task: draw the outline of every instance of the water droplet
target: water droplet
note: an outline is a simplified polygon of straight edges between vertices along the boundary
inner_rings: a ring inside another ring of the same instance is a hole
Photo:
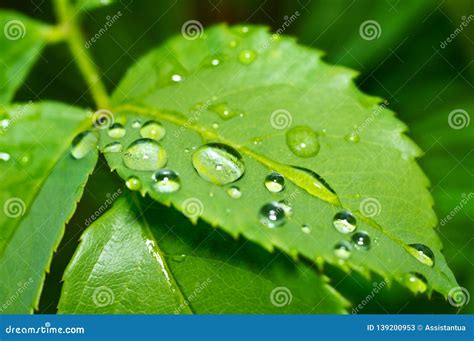
[[[220,59],[216,58],[213,58],[211,61],[211,65],[213,66],[217,66],[221,63]]]
[[[115,123],[111,125],[108,131],[109,138],[110,137],[116,139],[122,138],[126,133],[126,131],[122,124],[118,123]]]
[[[240,155],[236,150],[229,146],[218,143],[211,143],[202,146],[195,151],[192,156],[192,162],[193,166],[199,175],[204,179],[212,183],[219,185],[227,184],[235,181],[242,177],[245,171],[244,164]]]
[[[285,185],[285,181],[284,177],[280,174],[276,172],[273,172],[266,176],[265,181],[265,183],[264,181],[265,186],[270,192],[275,193],[280,192],[284,189]]]
[[[126,180],[126,187],[133,191],[137,191],[141,189],[141,182],[138,177],[132,176]]]
[[[226,120],[230,119],[238,115],[239,114],[238,112],[231,109],[228,105],[224,103],[219,103],[221,104],[215,104],[210,106],[209,109],[210,110],[218,114],[221,119]]]
[[[360,137],[358,133],[354,131],[345,136],[345,140],[348,142],[353,143],[358,143],[360,141]]]
[[[180,189],[181,185],[180,179],[177,173],[172,170],[166,169],[162,169],[154,174],[153,177],[154,182],[153,187],[157,192],[162,193],[172,193],[177,191]]]
[[[230,40],[229,46],[233,48],[235,48],[238,44],[236,40],[232,40],[231,42]]]
[[[343,260],[344,260],[348,259],[351,255],[352,251],[352,247],[349,242],[343,241],[335,245],[334,249],[334,253],[336,256],[337,257]]]
[[[213,123],[212,124],[212,128],[214,129],[218,129],[219,128],[219,124],[215,122]]]
[[[371,243],[370,237],[367,233],[363,232],[358,232],[354,234],[353,233],[352,238],[351,238],[354,244],[358,249],[362,249],[367,250],[370,248],[370,241]]]
[[[414,272],[411,272],[406,274],[403,278],[403,284],[414,293],[424,293],[427,289],[428,287],[426,278],[422,275],[418,273]]]
[[[429,266],[432,267],[434,266],[435,258],[433,251],[428,247],[426,245],[420,244],[410,244],[409,247],[408,251],[419,261],[424,264]]]
[[[96,135],[90,131],[84,131],[76,136],[73,140],[72,145],[71,152],[72,156],[76,159],[81,159],[84,157],[97,146],[98,139]]]
[[[249,32],[249,27],[247,26],[242,26],[240,30],[240,32],[245,34]]]
[[[122,157],[125,166],[131,169],[141,171],[151,171],[159,169],[165,166],[167,162],[167,152],[159,143],[154,140],[145,138],[132,142],[127,148]]]
[[[356,228],[356,218],[349,212],[345,211],[341,211],[341,212],[336,213],[333,219],[333,225],[337,231],[341,233],[346,234],[354,232]]]
[[[4,152],[0,152],[0,160],[5,161],[9,161],[11,157],[9,153]]]
[[[183,79],[181,75],[177,74],[175,74],[171,76],[172,81],[177,82],[183,81],[181,80]]]
[[[287,217],[289,217],[293,215],[293,208],[291,206],[287,204],[285,200],[283,200],[279,202],[280,207],[282,208],[285,213]]]
[[[286,136],[286,142],[290,150],[297,156],[304,158],[313,157],[319,152],[320,148],[319,139],[318,134],[314,130],[309,127],[305,126],[296,126],[287,131]]]
[[[0,126],[2,129],[6,129],[8,128],[10,124],[10,120],[8,119],[2,119],[0,122]]]
[[[142,127],[140,129],[140,135],[144,138],[149,138],[158,141],[162,139],[165,135],[166,131],[162,124],[158,122],[154,121],[149,121],[145,123],[144,123]]]
[[[267,204],[266,204],[260,209],[258,217],[260,222],[265,226],[270,228],[274,228],[283,225],[286,221],[286,216],[284,208],[277,202],[272,202]]]
[[[31,155],[27,153],[26,153],[22,155],[19,160],[18,160],[21,165],[24,166],[28,165],[31,161]]]
[[[173,255],[171,258],[172,260],[180,263],[185,261],[187,257],[187,255],[182,254],[180,255]]]
[[[309,225],[307,224],[303,224],[301,228],[302,232],[306,234],[310,234],[311,233],[311,229]]]
[[[236,199],[240,198],[242,196],[242,192],[240,190],[237,186],[232,186],[228,188],[227,193],[231,198]]]
[[[113,142],[108,144],[103,148],[103,152],[106,153],[117,153],[122,152],[122,144],[119,142]]]
[[[239,54],[239,61],[242,63],[247,65],[252,63],[256,58],[257,57],[257,53],[253,50],[242,50]]]
[[[141,126],[141,121],[137,119],[132,122],[132,127],[137,129],[138,128],[142,127]]]

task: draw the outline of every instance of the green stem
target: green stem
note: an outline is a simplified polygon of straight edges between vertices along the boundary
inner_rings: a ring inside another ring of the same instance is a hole
[[[100,78],[98,69],[84,45],[85,41],[76,19],[76,14],[74,9],[69,2],[69,0],[54,0],[54,6],[60,25],[66,33],[66,40],[78,66],[89,87],[97,108],[104,109],[109,107],[109,98],[105,87]]]

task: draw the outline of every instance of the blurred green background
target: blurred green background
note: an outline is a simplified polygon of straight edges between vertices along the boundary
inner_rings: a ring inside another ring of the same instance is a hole
[[[474,200],[469,200],[458,210],[462,200],[474,192],[474,121],[457,130],[451,127],[448,120],[449,113],[460,109],[468,121],[474,115],[474,1],[468,0],[435,1],[431,0],[324,0],[285,0],[263,1],[241,0],[163,0],[157,1],[119,0],[113,5],[86,13],[83,26],[86,39],[91,37],[107,22],[107,17],[121,11],[122,16],[90,49],[102,73],[108,89],[112,91],[130,65],[152,48],[157,46],[170,36],[181,32],[181,26],[188,20],[197,20],[205,26],[219,22],[265,24],[275,31],[281,28],[286,19],[298,12],[297,19],[285,29],[284,33],[296,36],[301,43],[325,51],[327,62],[348,66],[361,72],[356,82],[364,92],[384,98],[388,101],[389,106],[410,128],[409,134],[426,153],[419,161],[431,181],[431,190],[435,200],[435,209],[440,220],[456,210],[454,217],[447,224],[436,226],[444,245],[444,254],[460,285],[474,295]],[[56,45],[47,48],[15,99],[19,101],[55,99],[91,108],[93,103],[65,45]],[[101,160],[80,204],[78,213],[68,225],[66,235],[54,258],[41,300],[39,313],[54,313],[61,288],[61,276],[77,245],[80,234],[85,227],[83,222],[104,200],[107,189],[100,194],[93,190],[107,183],[112,193],[122,182],[113,178]],[[360,313],[474,313],[474,298],[461,310],[453,307],[435,293],[432,298],[414,296],[406,290],[395,285],[382,291]],[[334,268],[326,268],[336,289],[356,305],[370,292],[374,279],[366,280],[355,274],[346,274]],[[1,7],[18,10],[33,17],[51,22],[55,21],[50,1],[42,0],[0,1]],[[359,31],[361,24],[368,20],[375,20],[379,25],[379,35],[371,40],[363,39]],[[451,42],[443,44],[452,34],[456,35]],[[184,220],[175,224],[187,224]]]

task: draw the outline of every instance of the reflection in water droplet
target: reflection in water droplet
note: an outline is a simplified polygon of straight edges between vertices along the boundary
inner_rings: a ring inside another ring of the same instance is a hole
[[[81,159],[87,155],[90,152],[97,147],[98,138],[95,134],[90,131],[84,131],[76,136],[73,140],[72,145],[71,152],[72,156],[76,159]]]
[[[211,61],[211,65],[214,66],[218,66],[221,62],[218,58],[213,58]]]
[[[364,232],[358,232],[354,234],[353,233],[352,238],[351,238],[356,248],[357,247],[359,249],[368,250],[370,247],[371,240],[368,234]]]
[[[309,225],[305,224],[303,224],[301,228],[302,232],[306,234],[310,234],[311,233],[311,229]]]
[[[192,156],[192,162],[193,166],[199,175],[204,179],[212,183],[219,185],[227,184],[235,181],[242,177],[245,171],[244,164],[240,155],[236,150],[229,146],[218,143],[211,143],[202,146],[195,151]]]
[[[151,171],[159,169],[165,166],[167,162],[167,152],[159,143],[151,139],[144,138],[132,142],[127,148],[122,157],[125,166],[130,169],[142,171]]]
[[[162,169],[154,174],[153,177],[154,182],[153,187],[156,192],[163,193],[171,193],[175,192],[179,190],[181,186],[181,182],[179,177],[175,171],[167,169]]]
[[[137,119],[132,122],[132,127],[135,128],[140,128],[141,126],[141,121]]]
[[[274,228],[283,225],[286,221],[286,216],[285,211],[280,203],[274,202],[266,204],[260,209],[258,217],[260,222],[265,226],[270,228]]]
[[[343,211],[336,213],[333,219],[333,225],[337,231],[341,233],[346,234],[354,232],[356,228],[356,219],[350,212],[346,211]]]
[[[256,58],[257,57],[257,53],[253,50],[242,50],[239,54],[239,61],[242,63],[247,65],[252,63]]]
[[[171,77],[172,81],[177,82],[183,81],[182,80],[182,76],[178,74],[173,74]]]
[[[122,144],[119,142],[113,142],[108,144],[103,148],[103,152],[106,153],[117,153],[122,151]]]
[[[227,193],[231,198],[236,199],[240,198],[242,196],[242,192],[240,190],[237,186],[232,186],[228,188]]]
[[[344,260],[348,259],[351,255],[352,251],[352,247],[348,242],[344,241],[341,242],[335,245],[334,249],[334,253],[336,256],[337,257],[343,260]]]
[[[108,131],[109,138],[110,137],[116,139],[122,138],[126,133],[126,131],[122,124],[118,123],[115,123],[111,125]]]
[[[305,158],[311,157],[317,155],[320,149],[319,139],[318,135],[314,130],[309,127],[305,126],[296,126],[287,131],[286,136],[286,142],[289,148],[295,155],[300,157]]]
[[[133,191],[137,191],[141,189],[141,182],[137,177],[133,176],[130,176],[126,181],[126,187]]]
[[[423,244],[410,244],[408,250],[416,259],[422,263],[431,267],[433,267],[435,262],[435,257],[433,252],[430,248]]]
[[[284,177],[280,174],[276,172],[273,172],[268,175],[265,179],[264,185],[270,192],[275,193],[280,192],[284,189],[285,185],[285,181]]]
[[[428,287],[426,278],[422,275],[418,273],[414,272],[410,272],[405,275],[403,279],[403,284],[414,293],[424,293],[427,289]]]
[[[158,122],[154,121],[149,121],[145,123],[144,123],[142,127],[140,129],[140,135],[144,138],[149,138],[158,141],[162,139],[165,135],[166,131],[162,124]]]
[[[238,112],[231,109],[228,105],[224,103],[210,105],[209,110],[214,112],[218,114],[221,119],[226,120],[230,119],[238,115],[239,114]]]
[[[353,143],[358,143],[360,141],[360,137],[358,133],[354,131],[345,136],[345,140],[348,142]]]
[[[0,152],[0,160],[5,161],[9,161],[11,157],[9,153],[4,152]]]

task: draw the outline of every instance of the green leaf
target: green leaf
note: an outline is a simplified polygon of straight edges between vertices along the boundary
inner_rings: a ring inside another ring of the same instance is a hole
[[[354,268],[366,274],[371,270],[389,278],[395,278],[403,283],[408,272],[417,272],[427,278],[430,287],[446,295],[456,282],[441,252],[442,245],[434,230],[436,218],[432,208],[432,199],[427,189],[428,181],[414,160],[420,153],[418,147],[402,133],[407,129],[378,99],[362,94],[352,82],[355,72],[344,68],[328,65],[321,61],[317,52],[296,44],[292,38],[270,36],[263,27],[216,27],[207,29],[195,39],[185,36],[175,38],[150,53],[132,67],[113,95],[114,111],[119,121],[127,119],[125,136],[119,141],[125,149],[141,135],[132,122],[137,118],[143,121],[153,118],[164,126],[167,135],[159,142],[168,155],[167,167],[179,174],[182,188],[174,194],[156,193],[151,171],[137,171],[125,166],[121,153],[107,153],[107,160],[123,179],[137,176],[143,185],[142,190],[160,202],[174,206],[196,221],[198,215],[188,215],[186,205],[190,199],[198,199],[200,217],[214,226],[219,226],[234,236],[242,235],[270,250],[276,247],[296,257],[300,254],[312,260],[340,265],[341,261],[334,253],[335,245],[352,237],[339,233],[332,225],[334,215],[346,208],[357,217],[357,230],[368,232],[372,242],[369,251],[354,249],[349,260],[342,262],[344,268]],[[245,169],[245,175],[235,183],[220,186],[205,180],[193,168],[192,160],[196,149],[209,142],[224,144],[240,153]],[[286,143],[288,129],[301,126],[318,134],[320,149],[315,157],[300,157]],[[259,212],[266,203],[282,201],[292,207],[293,214],[280,228],[269,228],[259,223]],[[274,169],[286,178],[286,189],[279,193],[271,193],[264,187],[264,179]],[[435,264],[431,267],[419,261],[409,244],[424,244],[434,252]],[[243,197],[235,199],[228,195],[229,187],[234,185],[239,187]],[[114,140],[104,130],[101,140],[102,149]],[[303,167],[318,174],[314,177],[288,165]],[[301,231],[303,225],[309,225],[310,234]],[[222,117],[226,108],[233,118]]]
[[[75,2],[76,10],[79,11],[86,11],[92,10],[113,4],[117,1],[114,0],[76,0]]]
[[[29,71],[39,57],[42,50],[48,41],[54,39],[54,32],[50,27],[16,12],[2,10],[0,13],[0,27],[1,31],[0,40],[0,54],[2,58],[0,65],[0,104],[5,104],[11,101],[16,91],[24,81]]]
[[[65,273],[63,290],[59,307],[59,313],[173,313],[178,314],[201,313],[342,313],[347,303],[308,266],[296,265],[283,254],[270,254],[245,241],[237,242],[204,224],[195,229],[186,221],[177,224],[176,214],[165,208],[137,202],[133,205],[131,197],[117,199],[113,207],[83,234],[80,246]]]
[[[0,172],[2,180],[0,184],[0,276],[2,280],[0,284],[0,311],[11,313],[31,313],[38,303],[45,273],[49,268],[53,253],[60,241],[64,232],[64,226],[74,212],[84,186],[97,161],[97,155],[95,151],[79,160],[74,159],[70,153],[70,144],[74,136],[90,124],[90,119],[86,118],[86,112],[70,106],[56,103],[46,102],[12,106],[8,111],[9,118],[0,137]]]

